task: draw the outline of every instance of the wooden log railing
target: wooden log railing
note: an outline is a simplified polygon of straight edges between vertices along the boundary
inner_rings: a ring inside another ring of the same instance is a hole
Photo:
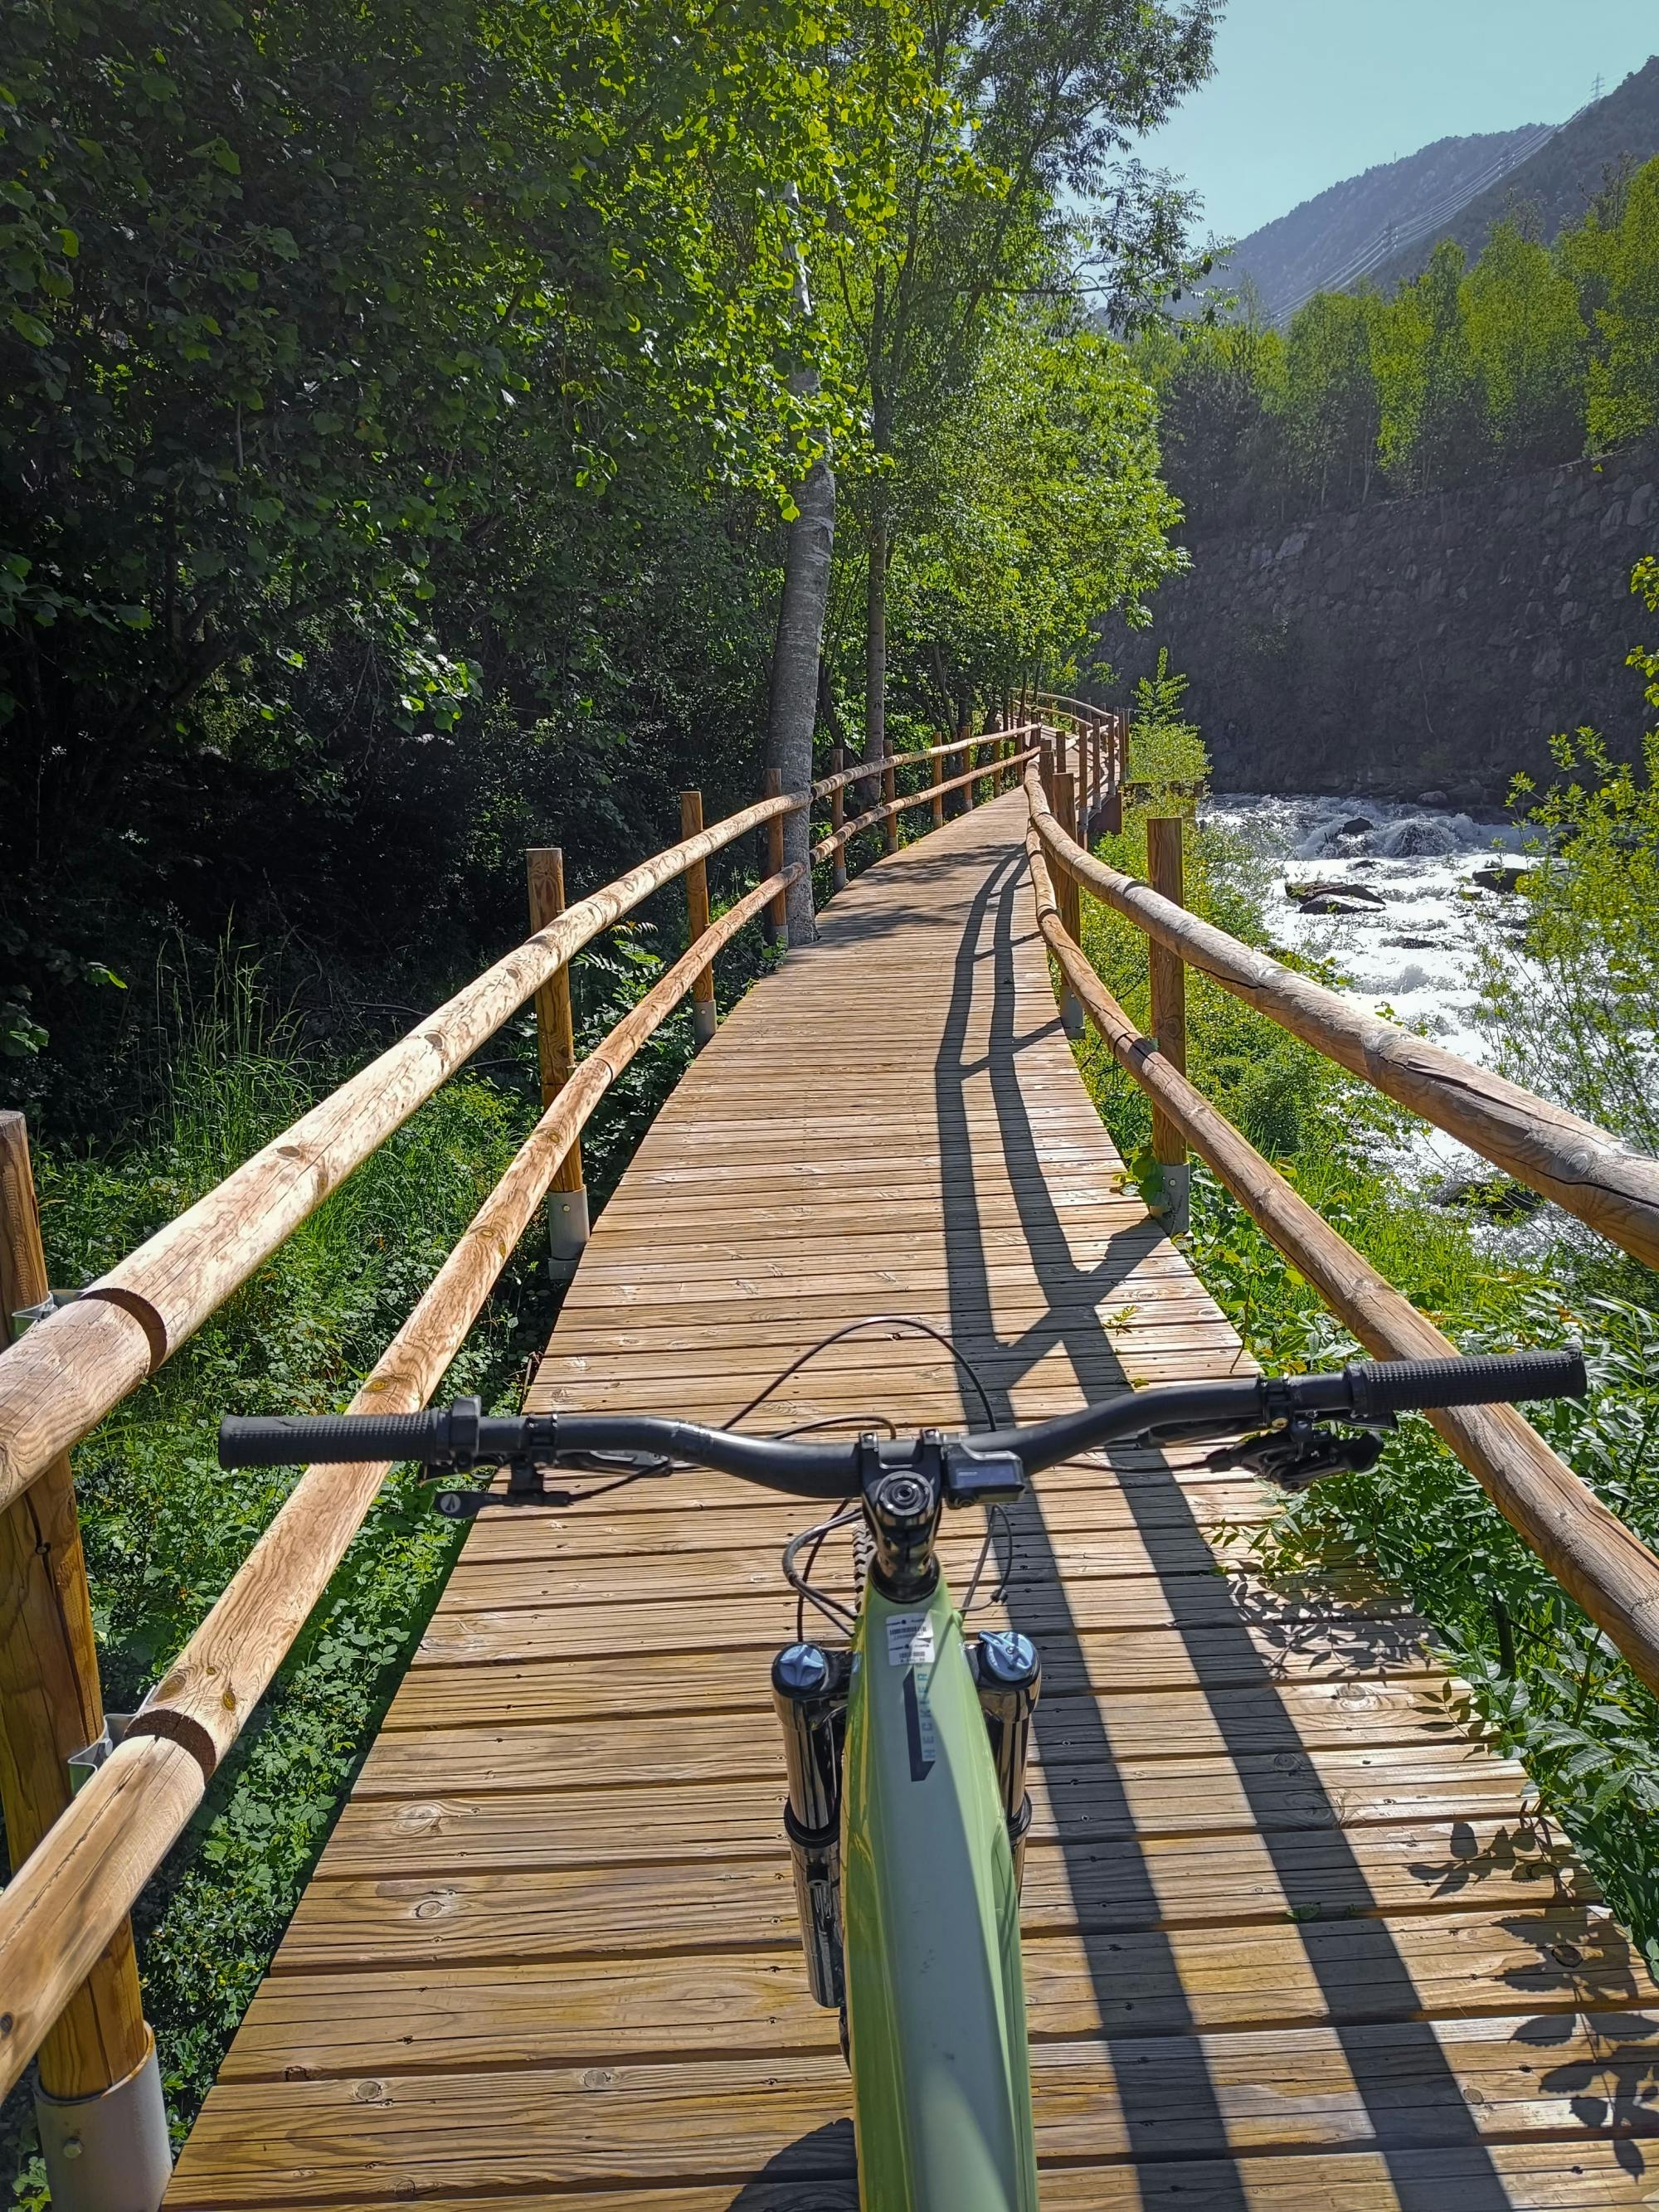
[[[1659,1265],[1659,1161],[1635,1152],[1607,1131],[1380,1017],[1364,1012],[1334,993],[1240,941],[1083,849],[1051,809],[1037,780],[1028,775],[1027,790],[1037,831],[1049,858],[1150,939],[1304,1041],[1572,1214],[1651,1267]]]
[[[27,1498],[32,1484],[66,1468],[62,1455],[201,1326],[316,1207],[526,1000],[538,995],[543,1115],[352,1401],[351,1411],[410,1412],[422,1407],[456,1355],[518,1241],[573,1158],[591,1115],[642,1045],[689,994],[712,1017],[709,972],[714,956],[797,881],[803,864],[778,869],[710,921],[705,862],[735,841],[829,797],[836,824],[811,856],[840,860],[853,836],[945,792],[1018,775],[1035,757],[1029,729],[953,741],[881,763],[886,771],[991,744],[998,757],[842,823],[841,790],[872,773],[866,764],[833,774],[801,793],[776,793],[704,830],[699,793],[682,795],[682,841],[586,898],[564,907],[561,856],[544,850],[530,860],[534,934],[73,1301],[48,1314],[0,1356],[0,1514]],[[25,1831],[34,1843],[0,1900],[0,2094],[11,2085],[66,2008],[96,1993],[135,1899],[192,1815],[338,1565],[389,1470],[381,1463],[309,1468],[115,1747],[52,1824]],[[684,953],[593,1051],[574,1065],[566,974],[572,955],[645,898],[682,876],[687,882],[690,941]],[[4,1705],[5,1670],[0,1664],[0,1724],[19,1717]]]
[[[1141,1086],[1164,1126],[1206,1161],[1271,1239],[1372,1355],[1382,1358],[1444,1358],[1458,1349],[1347,1243],[1199,1092],[1154,1039],[1143,1036],[1097,975],[1056,892],[1048,862],[1091,891],[1110,878],[1109,904],[1139,922],[1152,941],[1185,957],[1191,944],[1212,957],[1188,963],[1212,974],[1218,939],[1235,954],[1260,958],[1165,899],[1149,908],[1146,890],[1091,861],[1056,822],[1036,775],[1027,774],[1030,821],[1026,841],[1041,930],[1066,981],[1121,1066]],[[1562,1586],[1612,1641],[1648,1687],[1659,1694],[1659,1560],[1512,1407],[1449,1409],[1429,1416],[1440,1436]],[[1522,1101],[1549,1115],[1546,1103],[1505,1085],[1506,1103],[1498,1128],[1506,1136]],[[1482,1071],[1441,1054],[1456,1067],[1459,1097],[1488,1080]],[[1618,1150],[1604,1132],[1591,1132],[1602,1146]],[[1317,1029],[1307,1041],[1328,1050]],[[1125,884],[1139,895],[1125,902]]]

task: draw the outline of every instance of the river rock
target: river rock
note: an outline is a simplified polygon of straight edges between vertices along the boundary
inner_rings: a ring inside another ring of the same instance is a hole
[[[1424,792],[1419,796],[1418,803],[1425,806],[1444,807],[1449,804],[1449,794],[1444,791],[1437,789]]]
[[[1479,1212],[1494,1222],[1515,1221],[1534,1214],[1546,1203],[1540,1194],[1502,1176],[1455,1175],[1443,1181],[1431,1194],[1432,1203],[1443,1207],[1455,1207]]]
[[[1382,894],[1369,885],[1342,880],[1297,883],[1286,879],[1285,887],[1288,896],[1307,910],[1320,911],[1340,910],[1328,902],[1348,901],[1369,907],[1382,907],[1387,902]],[[1312,903],[1316,901],[1328,902],[1316,907]]]
[[[1343,822],[1337,834],[1341,836],[1359,836],[1372,831],[1376,825],[1366,817],[1354,817]]]
[[[1527,865],[1517,862],[1494,862],[1474,872],[1471,881],[1493,892],[1513,894],[1522,890],[1532,871]]]

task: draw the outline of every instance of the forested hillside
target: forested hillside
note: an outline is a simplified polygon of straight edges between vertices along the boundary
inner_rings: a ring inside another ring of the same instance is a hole
[[[1340,288],[1352,265],[1387,246],[1391,234],[1410,235],[1436,211],[1456,206],[1482,191],[1486,180],[1509,175],[1539,143],[1543,126],[1525,124],[1512,131],[1439,140],[1408,156],[1372,168],[1334,185],[1237,242],[1224,257],[1209,293],[1241,292],[1265,320],[1279,321],[1316,289]]]
[[[1452,239],[1471,258],[1479,255],[1497,224],[1513,218],[1528,235],[1547,244],[1579,222],[1610,182],[1659,155],[1659,56],[1655,56],[1603,98],[1573,117],[1514,170],[1436,227],[1425,240],[1378,265],[1374,276],[1381,289],[1419,275],[1440,240]]]
[[[1122,349],[1088,329],[1063,271],[1140,302],[1173,270],[1182,229],[1167,198],[1117,157],[1208,66],[1208,4],[1069,12],[1042,0],[918,11],[902,0],[768,6],[701,0],[527,13],[461,0],[374,0],[360,10],[173,0],[159,10],[21,0],[0,34],[9,304],[0,332],[0,1021],[14,1091],[85,1135],[131,1110],[138,1017],[160,957],[190,969],[227,930],[285,954],[311,1017],[341,1031],[418,1000],[520,926],[523,845],[562,840],[580,884],[660,837],[688,781],[720,807],[760,778],[780,587],[799,491],[842,495],[820,696],[823,740],[866,692],[865,608],[882,602],[894,715],[935,722],[1003,684],[1020,653],[1067,654],[1105,605],[1134,603],[1170,562],[1148,395]],[[873,730],[886,696],[878,638]]]
[[[1438,246],[1423,275],[1386,295],[1376,288],[1316,295],[1282,333],[1254,320],[1149,334],[1137,357],[1160,393],[1162,432],[1170,478],[1196,532],[1285,520],[1388,496],[1462,486],[1553,462],[1608,453],[1659,427],[1659,161],[1607,183],[1583,220],[1547,246],[1516,220],[1500,224],[1472,267],[1455,241]]]

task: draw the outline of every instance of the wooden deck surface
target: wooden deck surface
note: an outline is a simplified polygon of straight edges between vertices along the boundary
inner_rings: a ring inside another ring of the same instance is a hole
[[[1055,1471],[1018,1517],[1004,1618],[1039,1639],[1046,1668],[1024,1910],[1039,2151],[1053,2212],[1504,2212],[1659,2203],[1659,1991],[1567,1857],[1522,1821],[1520,1770],[1473,1747],[1449,1721],[1410,1619],[1335,1585],[1269,1591],[1236,1568],[1264,1492],[1186,1454],[1126,1453]],[[176,2207],[462,2206],[485,2197],[546,2212],[854,2212],[857,2185],[836,2023],[805,1997],[779,1820],[782,1763],[767,1695],[769,1653],[795,1632],[777,1552],[813,1512],[711,1475],[632,1484],[580,1509],[480,1522],[182,2159],[169,2200]],[[1121,1179],[1062,1036],[1018,851],[1024,802],[1014,796],[960,819],[862,877],[824,915],[823,940],[745,998],[658,1120],[597,1228],[529,1402],[645,1408],[722,1421],[826,1332],[873,1314],[915,1314],[951,1333],[980,1370],[998,1415],[1039,1416],[1132,1382],[1232,1371],[1247,1363],[1233,1331]],[[959,1424],[963,1389],[936,1345],[878,1328],[814,1359],[747,1424],[772,1431],[832,1414]],[[948,1540],[957,1592],[979,1546],[978,1525]]]

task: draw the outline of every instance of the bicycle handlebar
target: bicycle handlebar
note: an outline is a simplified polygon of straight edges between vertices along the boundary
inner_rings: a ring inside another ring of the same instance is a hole
[[[642,1452],[708,1467],[793,1495],[845,1497],[857,1483],[856,1443],[774,1440],[644,1414],[552,1413],[487,1418],[476,1400],[414,1414],[224,1418],[220,1429],[220,1461],[225,1468],[405,1460],[455,1470],[529,1460],[550,1463],[558,1454]],[[1584,1395],[1588,1384],[1581,1352],[1567,1350],[1388,1363],[1356,1362],[1332,1373],[1166,1385],[1132,1393],[1036,1425],[951,1437],[951,1445],[975,1455],[1012,1454],[1030,1476],[1093,1446],[1167,1436],[1228,1436],[1298,1418],[1384,1425],[1397,1412]]]

